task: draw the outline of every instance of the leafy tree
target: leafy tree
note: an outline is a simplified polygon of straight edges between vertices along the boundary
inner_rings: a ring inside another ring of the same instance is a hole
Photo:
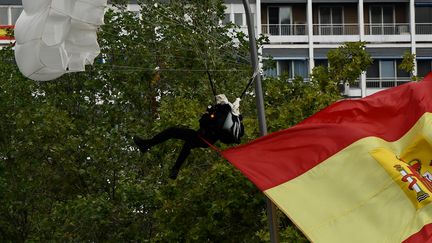
[[[329,51],[327,55],[329,67],[319,66],[314,69],[311,75],[311,79],[319,84],[322,90],[337,89],[339,84],[343,84],[347,83],[352,84],[357,80],[361,73],[367,70],[367,67],[371,65],[373,61],[369,54],[365,49],[365,42],[348,42],[338,48]]]
[[[405,51],[404,53],[402,62],[399,64],[398,68],[409,73],[411,76],[411,80],[413,81],[417,81],[418,79],[418,77],[417,76],[413,74],[415,66],[416,56],[415,54],[411,54],[411,52],[409,51]]]
[[[193,220],[186,218],[181,222],[177,236],[186,239],[227,239],[235,234],[238,239],[253,239],[255,232],[263,227],[258,218],[264,208],[261,194],[237,171],[210,150],[194,151],[178,181],[167,181],[167,172],[177,156],[180,145],[173,141],[153,149],[149,154],[141,155],[131,143],[131,135],[149,136],[169,126],[176,125],[198,128],[198,117],[213,100],[205,70],[209,68],[218,89],[232,99],[241,92],[251,72],[247,55],[247,46],[235,40],[236,33],[228,32],[229,26],[221,26],[216,23],[223,15],[222,1],[183,1],[161,4],[156,1],[147,1],[142,7],[142,19],[126,11],[123,4],[114,4],[118,11],[108,10],[100,36],[102,58],[86,72],[66,75],[56,81],[39,83],[24,79],[14,63],[12,47],[0,50],[0,100],[3,104],[0,108],[0,241],[156,241],[173,229],[168,223],[176,218],[175,214],[163,214],[169,204],[185,206],[177,212],[186,212],[189,206],[183,196],[185,191],[199,207],[190,217],[206,219],[213,227],[206,230],[207,224],[197,224],[194,233],[182,234],[188,231]],[[210,198],[205,192],[215,193],[210,204],[199,204],[197,199]],[[251,107],[254,103],[252,99],[244,101],[244,107]],[[174,190],[177,197],[171,198],[170,190]],[[172,240],[181,239],[169,235]],[[244,207],[243,211],[232,210]],[[255,113],[246,109],[244,113]],[[249,139],[255,135],[249,132]]]
[[[127,11],[119,0],[115,5],[117,11],[109,10],[100,34],[101,58],[85,72],[69,74],[51,82],[34,82],[23,77],[14,63],[12,46],[0,50],[0,174],[0,242],[42,241],[77,242],[85,241],[98,242],[220,241],[249,242],[266,241],[265,203],[262,194],[234,168],[210,149],[197,150],[192,153],[176,181],[168,180],[168,169],[174,162],[181,145],[174,140],[153,148],[149,153],[141,154],[132,143],[131,136],[137,134],[148,137],[170,126],[177,125],[198,128],[198,118],[213,99],[205,70],[210,70],[218,91],[226,94],[231,100],[241,93],[252,72],[249,63],[247,41],[241,32],[229,30],[233,25],[221,26],[216,22],[223,17],[223,1],[208,0],[172,1],[167,3],[151,0],[141,3],[141,18]],[[267,114],[271,131],[275,131],[296,123],[339,97],[337,93],[323,91],[318,82],[305,83],[297,81],[289,83],[281,79],[267,79],[265,83]],[[245,142],[258,137],[253,91],[242,100],[242,109],[246,131]],[[283,236],[289,239],[305,240],[285,217],[281,222]],[[227,146],[216,144],[223,149]]]

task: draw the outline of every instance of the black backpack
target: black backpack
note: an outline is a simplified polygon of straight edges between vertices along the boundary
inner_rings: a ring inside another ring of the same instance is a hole
[[[230,105],[226,104],[216,104],[207,108],[207,113],[203,114],[200,120],[200,129],[206,134],[217,137],[220,141],[226,144],[232,144],[234,143],[239,144],[242,136],[244,135],[244,126],[242,123],[242,116],[237,116],[232,114],[232,110]]]

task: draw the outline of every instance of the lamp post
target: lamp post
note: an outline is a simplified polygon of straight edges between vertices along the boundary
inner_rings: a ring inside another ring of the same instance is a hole
[[[257,46],[255,38],[255,32],[254,25],[252,21],[250,6],[248,0],[242,0],[244,7],[246,15],[246,20],[248,28],[249,44],[251,59],[252,64],[254,72],[258,72],[259,66]],[[261,75],[258,73],[255,77],[255,82],[256,104],[258,112],[258,117],[260,132],[261,137],[267,135],[267,130],[265,114],[263,94],[262,90]],[[270,236],[270,243],[277,243],[279,242],[276,210],[275,206],[269,198],[266,198],[267,210],[267,214],[269,226]]]

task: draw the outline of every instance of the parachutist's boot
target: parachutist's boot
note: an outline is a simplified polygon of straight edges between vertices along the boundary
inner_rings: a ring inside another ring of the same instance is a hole
[[[148,151],[149,151],[149,150],[151,146],[149,140],[145,140],[137,136],[134,136],[133,139],[134,142],[138,147],[141,152],[144,153]]]

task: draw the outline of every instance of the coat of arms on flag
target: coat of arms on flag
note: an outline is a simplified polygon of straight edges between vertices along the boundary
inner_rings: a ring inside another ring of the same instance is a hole
[[[425,137],[421,136],[406,150],[400,156],[385,148],[381,147],[370,152],[373,157],[378,161],[387,172],[399,185],[412,202],[414,206],[418,209],[432,202],[432,184],[431,177],[432,147]]]

